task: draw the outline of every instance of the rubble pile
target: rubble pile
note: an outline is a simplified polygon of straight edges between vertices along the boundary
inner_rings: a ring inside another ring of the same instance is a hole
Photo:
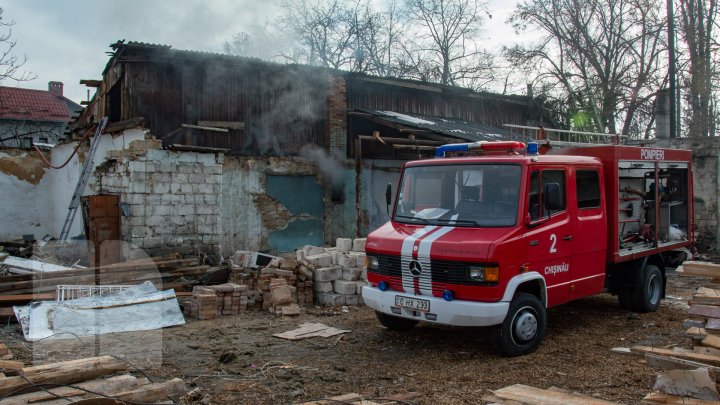
[[[326,248],[311,246],[306,246],[296,252],[297,260],[301,267],[313,272],[313,287],[316,298],[315,303],[322,305],[358,305],[363,304],[361,293],[362,287],[368,284],[365,266],[365,238],[356,239],[338,238],[334,248]]]

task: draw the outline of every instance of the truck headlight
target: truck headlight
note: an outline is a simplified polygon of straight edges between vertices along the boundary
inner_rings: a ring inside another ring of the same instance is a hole
[[[377,270],[379,267],[378,258],[374,256],[366,256],[366,266],[368,270]]]
[[[468,275],[469,279],[473,281],[484,282],[497,282],[499,279],[499,267],[495,266],[470,266],[468,269]]]

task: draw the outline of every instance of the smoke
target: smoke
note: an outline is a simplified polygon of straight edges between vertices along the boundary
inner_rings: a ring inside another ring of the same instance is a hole
[[[343,167],[339,162],[336,157],[329,154],[323,149],[315,145],[307,144],[301,148],[299,155],[304,158],[316,164],[320,172],[331,182],[333,186],[337,187],[343,185]]]

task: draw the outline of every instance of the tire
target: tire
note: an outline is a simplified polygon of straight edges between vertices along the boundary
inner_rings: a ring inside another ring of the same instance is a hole
[[[379,322],[385,327],[390,330],[401,331],[405,331],[414,328],[418,321],[394,316],[383,313],[379,311],[376,311],[376,315]]]
[[[643,275],[641,288],[637,289],[634,299],[635,301],[634,310],[640,313],[655,312],[659,308],[660,302],[664,294],[664,284],[662,274],[659,268],[653,265],[647,265]]]
[[[516,294],[511,303],[505,319],[500,327],[499,334],[499,342],[501,351],[506,355],[510,357],[515,357],[532,353],[538,348],[544,337],[546,328],[546,315],[545,308],[537,297],[531,294],[521,292]]]
[[[635,312],[642,313],[653,312],[657,311],[664,293],[664,283],[661,271],[656,265],[647,265],[636,278],[640,279],[639,287],[624,287],[618,293],[618,299],[621,308]]]

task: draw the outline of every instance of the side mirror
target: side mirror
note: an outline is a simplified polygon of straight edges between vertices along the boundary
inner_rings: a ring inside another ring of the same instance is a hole
[[[545,208],[549,213],[553,211],[563,209],[562,198],[559,183],[544,183],[543,197],[544,203]]]
[[[386,201],[386,206],[387,212],[389,215],[389,208],[392,202],[392,187],[390,183],[388,183],[386,187],[385,195]]]

